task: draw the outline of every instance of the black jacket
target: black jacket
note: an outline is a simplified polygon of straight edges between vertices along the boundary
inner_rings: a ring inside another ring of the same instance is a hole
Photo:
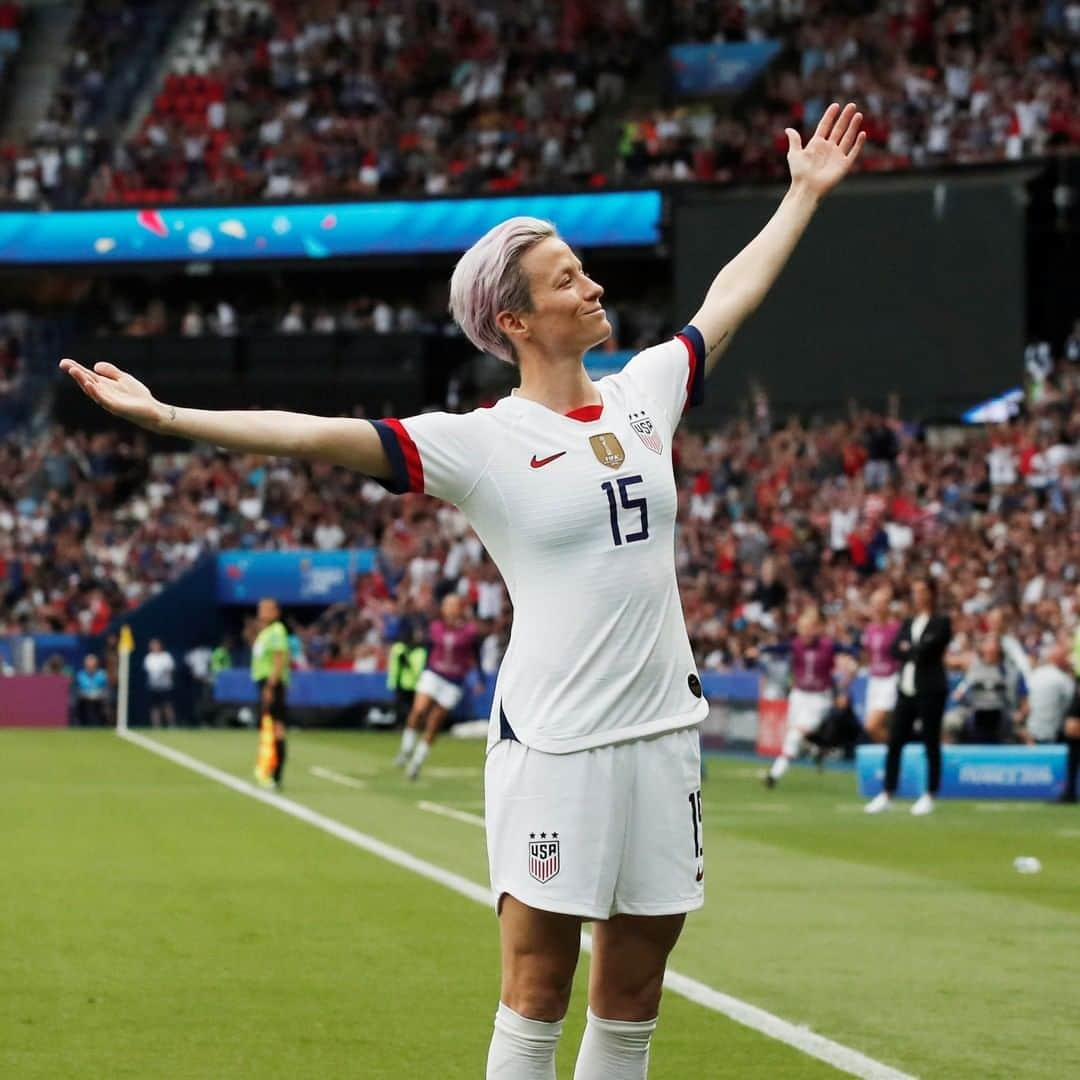
[[[907,618],[892,645],[892,654],[903,665],[910,660],[915,664],[914,683],[916,693],[946,693],[948,688],[943,656],[952,638],[951,623],[947,615],[932,614],[918,641],[912,642],[912,618]]]

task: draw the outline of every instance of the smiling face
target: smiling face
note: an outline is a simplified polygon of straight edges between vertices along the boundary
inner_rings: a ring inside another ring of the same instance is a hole
[[[535,244],[521,259],[521,267],[529,282],[533,310],[526,312],[499,312],[497,323],[520,354],[523,348],[535,347],[545,354],[554,356],[581,355],[607,339],[612,331],[601,304],[604,289],[584,273],[581,262],[565,242],[555,237],[549,237]]]

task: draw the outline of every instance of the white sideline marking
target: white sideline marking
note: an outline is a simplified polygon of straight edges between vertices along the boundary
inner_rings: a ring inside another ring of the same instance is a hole
[[[420,809],[482,828],[485,828],[485,820],[482,816],[476,815],[439,804],[421,800],[418,804]]]
[[[463,877],[359,831],[283,796],[266,791],[178,750],[131,731],[117,731],[118,736],[235,791],[270,806],[402,868],[442,885],[487,907],[494,907],[494,898],[488,889]],[[691,1001],[828,1064],[841,1071],[864,1080],[912,1080],[916,1078],[877,1061],[861,1053],[741,1000],[716,990],[696,980],[669,969],[664,978],[665,987]],[[592,952],[592,936],[582,931],[582,945],[586,952]]]
[[[356,789],[365,789],[367,786],[366,781],[354,778],[320,766],[311,766],[308,771],[314,776]]]
[[[1075,838],[1080,837],[1080,829],[1072,828],[1061,828],[1056,831],[1059,836],[1070,838]]]

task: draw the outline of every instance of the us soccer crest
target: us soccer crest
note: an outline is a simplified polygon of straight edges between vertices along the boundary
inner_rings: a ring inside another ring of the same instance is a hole
[[[529,875],[540,884],[544,884],[556,876],[560,868],[560,843],[556,832],[549,834],[545,832],[538,835],[530,832],[529,847]]]
[[[601,464],[617,470],[623,463],[625,459],[625,453],[619,441],[614,433],[607,432],[601,434],[590,436],[589,442],[597,459]]]
[[[657,455],[661,454],[663,445],[652,421],[643,411],[638,413],[630,414],[629,418],[632,428],[646,447]]]

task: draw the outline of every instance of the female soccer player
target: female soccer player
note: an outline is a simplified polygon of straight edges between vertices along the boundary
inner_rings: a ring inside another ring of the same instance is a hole
[[[797,623],[797,632],[790,645],[792,687],[788,700],[788,723],[782,749],[763,779],[767,788],[773,788],[788,770],[790,762],[800,754],[804,743],[817,733],[833,706],[833,680],[837,654],[836,642],[823,633],[820,615],[814,606],[802,611]]]
[[[465,601],[458,594],[449,594],[442,600],[441,619],[433,620],[428,631],[432,646],[426,666],[418,681],[413,705],[402,735],[401,747],[395,764],[405,767],[407,778],[416,780],[445,718],[459,703],[464,693],[464,680],[475,666],[478,634],[476,624],[465,619]]]
[[[488,1080],[549,1080],[578,958],[582,920],[595,920],[587,1029],[577,1058],[576,1080],[632,1080],[645,1076],[667,958],[688,912],[704,902],[698,724],[707,712],[681,613],[673,555],[676,500],[670,444],[683,412],[703,399],[705,377],[776,279],[824,196],[850,170],[864,140],[855,106],[832,104],[807,145],[788,130],[791,187],[766,227],[716,276],[691,324],[674,339],[639,353],[617,374],[592,383],[581,358],[610,335],[600,288],[548,222],[514,218],[492,229],[461,257],[451,280],[451,311],[473,344],[519,367],[520,388],[491,408],[460,415],[436,413],[379,422],[271,412],[193,410],[156,401],[145,386],[107,362],[88,369],[68,359],[60,364],[90,397],[114,413],[154,430],[250,452],[296,456],[339,464],[378,478],[394,491],[423,491],[458,505],[501,570],[516,610],[511,638],[496,684],[486,767],[486,819],[492,887],[497,899],[502,947],[502,989],[487,1064]]]
[[[887,741],[889,718],[896,704],[899,664],[892,651],[892,646],[901,628],[901,620],[890,617],[891,587],[884,584],[871,595],[871,620],[863,632],[863,646],[867,657],[870,677],[868,683],[865,710],[865,730],[876,743]]]

